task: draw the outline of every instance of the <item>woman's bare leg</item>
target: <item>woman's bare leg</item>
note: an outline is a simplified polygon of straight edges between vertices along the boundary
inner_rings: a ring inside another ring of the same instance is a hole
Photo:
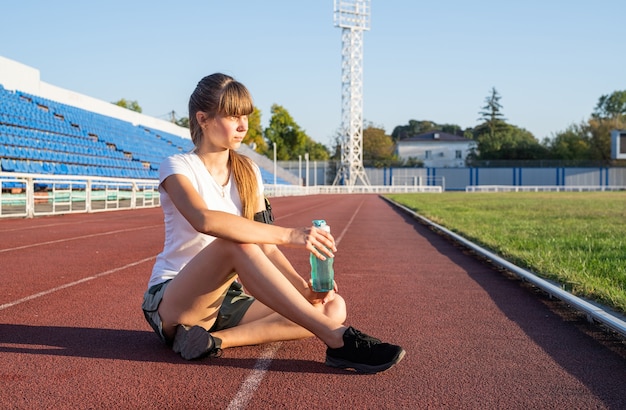
[[[192,325],[198,324],[208,329],[214,322],[225,292],[234,276],[234,271],[240,276],[250,294],[262,303],[285,318],[298,324],[317,336],[329,346],[335,348],[343,345],[343,334],[346,328],[342,323],[327,316],[320,310],[312,306],[293,286],[267,257],[257,244],[239,244],[225,240],[217,239],[195,256],[171,282],[166,289],[159,310],[163,325],[164,333],[169,337],[174,337],[176,326],[180,324]]]
[[[221,348],[226,348],[251,345],[281,341],[302,339],[314,336],[311,332],[280,315],[258,301],[254,301],[239,324],[235,327],[211,333],[212,335],[221,339]],[[317,304],[313,306],[327,316],[341,323],[345,322],[346,314],[345,301],[337,294],[333,300],[323,305]]]

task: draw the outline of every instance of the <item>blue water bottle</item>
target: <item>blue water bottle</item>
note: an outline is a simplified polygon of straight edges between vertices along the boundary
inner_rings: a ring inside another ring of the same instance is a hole
[[[326,257],[326,260],[322,260],[318,258],[311,252],[310,256],[312,289],[316,292],[327,292],[334,289],[334,275],[333,262],[334,258]],[[320,229],[330,232],[330,226],[326,224],[326,220],[313,220],[313,226]]]

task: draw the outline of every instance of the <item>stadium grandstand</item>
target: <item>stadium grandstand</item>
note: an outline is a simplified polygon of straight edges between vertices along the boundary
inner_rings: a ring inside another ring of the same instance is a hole
[[[193,148],[191,141],[178,136],[140,125],[134,125],[128,122],[50,100],[20,91],[9,91],[0,85],[0,135],[2,171],[13,172],[41,174],[83,175],[123,178],[158,179],[158,165],[166,156]]]
[[[161,161],[169,155],[190,150],[193,146],[187,129],[168,121],[149,116],[100,100],[52,85],[41,81],[39,70],[0,56],[0,186],[2,193],[0,200],[0,216],[26,216],[154,206],[158,206],[158,171]],[[311,178],[307,167],[307,178],[303,179],[299,170],[285,169],[270,159],[257,153],[243,143],[238,151],[254,160],[259,166],[268,196],[275,196],[351,192],[390,192],[394,188],[404,192],[442,191],[440,186],[385,186],[371,187],[311,186],[309,180],[318,181],[317,177]],[[313,171],[324,181],[325,168]]]
[[[89,98],[74,98],[74,100],[87,102],[86,107],[74,106],[16,88],[11,90],[5,88],[6,79],[0,76],[0,151],[2,171],[9,172],[67,175],[84,175],[119,178],[157,179],[159,163],[167,156],[192,149],[193,145],[190,139],[181,135],[188,135],[189,130],[136,113],[134,120],[147,120],[171,128],[180,128],[176,134],[154,126],[119,118],[98,112],[102,105],[111,103],[92,104],[94,109],[89,109]],[[273,183],[274,178],[271,170],[262,168],[264,182]],[[279,176],[277,183],[282,184],[295,183]],[[3,59],[1,67],[11,64],[10,60]],[[39,89],[45,90],[44,84],[40,83]],[[31,88],[25,81],[26,88]]]
[[[15,194],[28,194],[29,182],[33,185],[31,197],[38,196],[41,203],[44,191],[50,192],[44,197],[54,201],[60,195],[71,195],[70,202],[85,201],[85,190],[93,187],[108,191],[114,185],[116,192],[132,189],[134,182],[142,181],[144,189],[150,180],[153,184],[150,190],[154,196],[159,166],[162,160],[172,154],[189,151],[193,148],[188,129],[105,102],[44,83],[39,80],[39,71],[0,56],[0,182],[3,193],[14,194],[10,199],[0,200],[0,216],[4,204],[21,202]],[[256,153],[246,145],[241,150],[258,164],[265,184],[299,185],[299,178],[285,170],[275,167],[270,160]],[[86,205],[83,210],[90,210]]]
[[[67,175],[83,175],[122,178],[157,179],[159,164],[164,158],[175,153],[190,151],[193,147],[191,140],[143,125],[135,125],[129,122],[60,103],[21,91],[8,91],[0,83],[0,135],[2,170],[8,172]],[[273,173],[262,168],[264,183],[273,183]],[[278,177],[278,184],[290,184],[284,178]]]

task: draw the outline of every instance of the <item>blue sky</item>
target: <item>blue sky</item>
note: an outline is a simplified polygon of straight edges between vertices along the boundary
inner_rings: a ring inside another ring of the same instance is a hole
[[[173,110],[180,116],[186,116],[187,99],[201,76],[220,71],[234,76],[251,89],[265,126],[269,120],[271,104],[283,105],[311,138],[329,145],[341,124],[341,30],[333,25],[333,0],[299,1],[294,0],[184,1],[67,1],[22,0],[3,3],[1,10],[0,55],[41,70],[41,81],[107,101],[136,100],[147,115],[164,118]],[[503,112],[508,122],[530,131],[540,140],[589,118],[600,96],[626,89],[625,0],[529,0],[514,2],[491,0],[450,0],[430,1],[408,0],[371,0],[371,30],[364,33],[364,118],[391,133],[396,125],[405,125],[411,119],[460,124],[463,128],[478,125],[479,112],[493,86],[500,92]]]

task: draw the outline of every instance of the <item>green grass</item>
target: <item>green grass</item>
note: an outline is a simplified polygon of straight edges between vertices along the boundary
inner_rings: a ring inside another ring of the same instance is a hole
[[[414,210],[419,214],[488,249],[513,263],[563,285],[574,294],[595,300],[626,314],[626,192],[540,193],[464,193],[387,195],[389,198]]]

